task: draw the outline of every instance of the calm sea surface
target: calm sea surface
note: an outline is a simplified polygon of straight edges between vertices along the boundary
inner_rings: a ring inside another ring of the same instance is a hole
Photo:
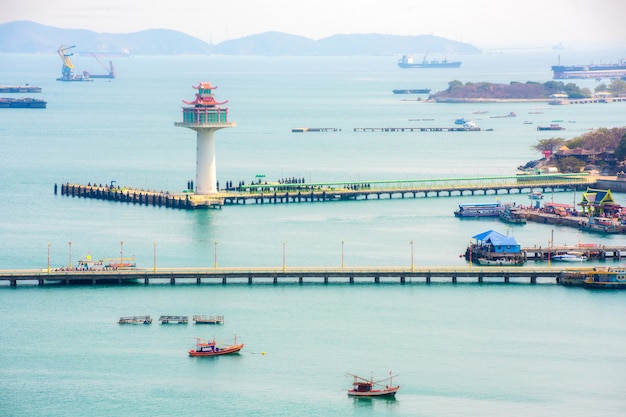
[[[61,65],[57,55],[0,55],[0,84],[36,84],[42,86],[46,110],[2,109],[0,115],[0,269],[47,268],[49,244],[51,267],[60,267],[89,253],[96,258],[135,255],[139,267],[153,267],[154,252],[160,267],[210,267],[216,258],[222,267],[281,266],[284,257],[287,266],[340,266],[343,252],[346,266],[410,266],[413,240],[416,265],[466,265],[460,256],[472,235],[491,229],[512,235],[524,246],[587,243],[626,245],[624,236],[604,236],[533,223],[511,228],[496,220],[460,221],[451,214],[460,202],[493,201],[495,196],[428,198],[349,202],[232,206],[213,211],[184,211],[64,197],[53,193],[55,183],[111,183],[148,189],[181,191],[195,175],[195,132],[173,126],[181,117],[182,100],[194,99],[193,85],[205,80],[217,85],[216,100],[229,100],[230,118],[238,127],[216,132],[219,183],[251,181],[260,173],[269,181],[295,177],[311,182],[352,180],[411,179],[514,174],[517,166],[541,156],[530,147],[555,132],[538,132],[535,127],[557,121],[567,129],[557,134],[569,140],[593,128],[623,126],[626,103],[550,107],[544,103],[428,104],[390,93],[392,89],[416,88],[445,89],[449,80],[503,82],[549,81],[559,56],[553,51],[517,51],[463,57],[462,68],[438,71],[398,69],[395,57],[227,57],[223,56],[137,57],[113,59],[119,78],[85,83],[57,83]],[[453,284],[392,285],[160,285],[120,287],[17,286],[0,288],[0,416],[33,416],[327,415],[468,416],[624,416],[626,404],[621,388],[626,382],[626,305],[623,292],[597,292],[546,285]],[[346,372],[382,379],[392,370],[402,388],[395,401],[354,401],[344,394],[351,381]],[[210,359],[188,358],[195,336],[231,342],[234,335],[247,345],[240,355]],[[354,127],[451,126],[461,116],[492,132],[354,133]],[[156,319],[163,315],[224,314],[224,326],[159,325]],[[625,50],[589,53],[561,51],[562,64],[615,61],[626,54]],[[120,315],[153,316],[152,326],[118,326]],[[99,64],[91,58],[75,57],[77,69],[100,73]],[[341,132],[292,134],[293,127],[335,127]],[[545,198],[567,204],[581,199],[574,192],[558,192]],[[525,195],[499,195],[501,201],[529,204]],[[578,85],[595,88],[596,80],[576,81]],[[626,205],[625,194],[614,194],[618,203]],[[513,111],[518,117],[498,118]]]

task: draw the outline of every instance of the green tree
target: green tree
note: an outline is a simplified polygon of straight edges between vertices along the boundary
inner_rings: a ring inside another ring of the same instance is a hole
[[[461,81],[457,80],[453,80],[448,83],[449,87],[448,88],[448,92],[450,92],[455,89],[463,86],[463,84]]]
[[[608,91],[610,92],[615,96],[622,96],[626,95],[626,81],[620,80],[621,79],[616,79],[612,81],[608,87]]]
[[[571,156],[561,159],[557,162],[557,166],[560,172],[567,173],[576,173],[581,172],[585,165],[585,163],[576,157]]]

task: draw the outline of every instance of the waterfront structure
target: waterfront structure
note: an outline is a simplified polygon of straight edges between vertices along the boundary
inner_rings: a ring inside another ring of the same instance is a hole
[[[228,101],[217,102],[214,97],[213,91],[218,86],[213,86],[208,82],[202,82],[192,88],[197,90],[196,99],[190,102],[182,100],[189,107],[183,107],[183,122],[176,122],[174,126],[188,128],[197,132],[196,172],[195,195],[214,195],[218,193],[217,182],[214,132],[219,129],[235,127],[236,123],[228,121],[228,108],[222,107]]]

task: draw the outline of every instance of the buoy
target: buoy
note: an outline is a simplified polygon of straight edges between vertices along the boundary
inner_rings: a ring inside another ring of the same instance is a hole
[[[267,353],[264,351],[260,353],[263,355],[264,355]]]

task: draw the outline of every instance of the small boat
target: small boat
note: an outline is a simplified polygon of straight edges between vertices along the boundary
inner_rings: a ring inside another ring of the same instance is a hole
[[[500,219],[506,223],[515,224],[526,224],[527,221],[522,212],[519,208],[509,205],[505,205],[505,209],[499,213]]]
[[[382,379],[374,382],[373,378],[368,379],[360,377],[356,375],[347,373],[346,375],[352,376],[354,378],[353,383],[353,388],[347,391],[347,395],[353,397],[395,397],[395,395],[400,388],[400,386],[393,386],[392,380],[393,376],[391,372],[389,378]],[[384,385],[380,383],[387,380],[390,382]]]
[[[224,324],[224,316],[220,315],[211,316],[201,315],[193,315],[193,320],[195,324]]]
[[[529,199],[534,200],[540,200],[544,198],[543,194],[539,191],[534,191],[528,195]]]
[[[212,341],[196,338],[196,345],[195,349],[188,350],[189,356],[196,357],[200,357],[215,356],[238,353],[244,346],[244,344],[237,344],[236,335],[233,345],[218,345],[214,338]]]
[[[571,253],[567,253],[565,254],[560,254],[552,256],[551,259],[552,261],[571,262],[583,262],[587,261],[587,256]]]
[[[558,124],[554,124],[554,123],[547,126],[538,126],[537,129],[539,131],[553,131],[564,130],[566,129]]]
[[[481,265],[488,266],[519,266],[524,264],[520,259],[512,258],[508,258],[502,257],[500,258],[478,258],[477,262]]]
[[[118,324],[151,324],[153,319],[149,316],[123,316],[118,320]]]
[[[607,234],[617,234],[622,232],[623,227],[618,224],[611,219],[607,218],[597,217],[592,217],[587,221],[581,221],[580,224],[581,229],[583,230],[602,233]]]

